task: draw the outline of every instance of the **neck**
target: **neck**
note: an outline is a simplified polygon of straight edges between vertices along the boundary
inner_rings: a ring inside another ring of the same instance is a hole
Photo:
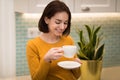
[[[60,36],[57,36],[51,35],[48,33],[41,33],[40,36],[41,39],[48,43],[55,43],[59,41],[60,40]]]

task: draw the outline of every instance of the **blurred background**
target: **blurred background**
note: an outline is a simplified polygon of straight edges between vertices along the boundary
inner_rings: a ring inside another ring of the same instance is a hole
[[[26,44],[27,40],[31,39],[39,35],[40,33],[37,28],[38,24],[38,21],[44,8],[51,0],[4,0],[0,0],[0,56],[0,79],[2,80],[7,78],[13,80],[13,77],[15,80],[17,76],[21,80],[23,80],[19,77],[28,76],[30,76],[26,58]],[[110,70],[115,67],[119,67],[120,65],[120,0],[69,0],[60,0],[66,3],[70,9],[72,13],[72,19],[71,32],[70,34],[73,38],[76,44],[79,39],[78,36],[75,31],[74,27],[79,27],[82,29],[84,29],[83,25],[87,24],[92,26],[95,25],[99,26],[100,24],[102,27],[102,31],[104,35],[104,39],[103,41],[105,44],[105,52],[103,60],[103,68],[105,69],[110,68]],[[30,80],[30,77],[26,77],[22,79],[25,80]]]

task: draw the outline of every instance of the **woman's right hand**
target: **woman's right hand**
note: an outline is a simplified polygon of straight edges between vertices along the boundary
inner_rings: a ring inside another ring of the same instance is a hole
[[[51,62],[52,60],[56,60],[60,58],[62,55],[63,57],[63,51],[61,47],[55,47],[57,48],[52,48],[48,51],[44,57],[44,60],[48,62]]]

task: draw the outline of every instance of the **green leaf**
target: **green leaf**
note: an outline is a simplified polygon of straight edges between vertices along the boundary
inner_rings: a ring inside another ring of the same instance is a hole
[[[99,39],[96,39],[100,37],[97,35],[97,34],[101,27],[100,25],[99,27],[94,30],[96,31],[93,31],[93,34],[92,45],[95,47],[97,43],[100,43],[96,41]]]
[[[82,38],[83,40],[83,31],[80,31],[79,36],[80,36],[80,40],[83,44]]]
[[[79,52],[77,55],[80,59],[89,60],[89,59],[85,54],[80,51]]]
[[[104,44],[99,48],[98,49],[96,53],[95,60],[96,60],[102,57],[104,49]]]
[[[82,45],[81,42],[77,42],[77,43],[80,49],[81,47],[82,49]]]
[[[87,25],[84,26],[86,27],[88,34],[89,40],[91,40],[91,35],[92,33],[90,27]]]

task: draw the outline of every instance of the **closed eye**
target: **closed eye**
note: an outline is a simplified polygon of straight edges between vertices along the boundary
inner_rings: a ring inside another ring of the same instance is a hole
[[[60,24],[62,22],[59,21],[55,21],[56,24]]]
[[[68,22],[63,23],[66,25],[68,25]]]

